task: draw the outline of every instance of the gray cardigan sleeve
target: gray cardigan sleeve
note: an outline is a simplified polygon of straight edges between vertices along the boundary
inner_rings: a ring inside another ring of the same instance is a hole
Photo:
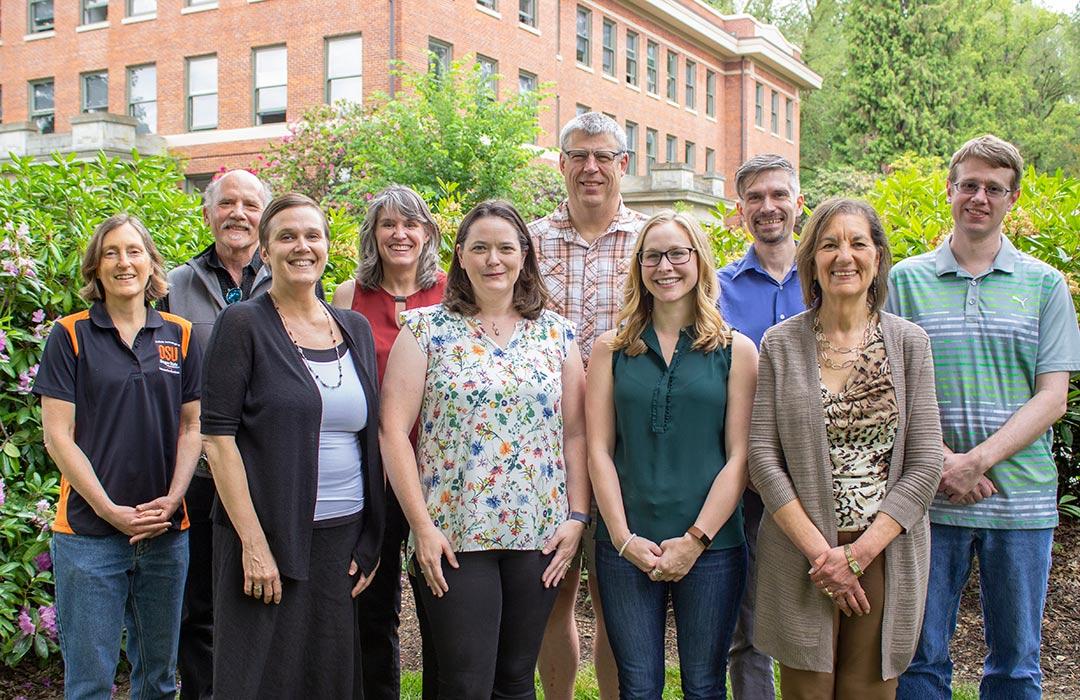
[[[879,510],[894,519],[907,531],[925,515],[940,482],[943,463],[943,447],[938,405],[936,396],[933,360],[929,339],[921,329],[911,328],[903,338],[907,413],[902,474],[889,491]]]
[[[750,480],[771,514],[787,503],[797,498],[797,493],[787,469],[779,436],[776,417],[777,401],[776,389],[777,383],[770,342],[770,334],[767,333],[761,345],[759,358],[758,379],[753,407],[749,443],[748,459]]]

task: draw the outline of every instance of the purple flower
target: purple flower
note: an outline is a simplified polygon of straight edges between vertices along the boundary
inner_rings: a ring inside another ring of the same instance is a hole
[[[57,639],[57,634],[56,609],[52,606],[40,606],[38,610],[41,627],[51,639]]]
[[[49,513],[50,508],[50,504],[48,500],[44,499],[40,499],[35,505],[35,508],[38,514],[45,515]]]
[[[18,276],[19,270],[15,263],[9,260],[5,260],[3,264],[3,268],[4,272],[12,276]]]
[[[36,324],[40,324],[45,318],[45,313],[43,309],[38,309],[33,313],[31,317],[31,321]]]
[[[24,636],[34,635],[36,629],[35,625],[31,618],[29,610],[24,606],[20,611],[18,618],[18,625]]]
[[[7,337],[6,332],[0,329],[0,352],[2,352],[6,349],[7,345]]]
[[[19,374],[17,393],[23,394],[27,394],[31,393],[32,381],[32,376],[27,372],[23,372]]]
[[[1,477],[0,480],[0,506],[3,506],[6,500],[6,492],[5,483]]]
[[[41,553],[34,558],[35,565],[39,572],[47,571],[51,569],[52,563],[50,554],[46,551]]]

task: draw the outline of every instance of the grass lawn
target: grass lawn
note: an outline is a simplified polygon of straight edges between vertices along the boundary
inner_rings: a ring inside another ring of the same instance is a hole
[[[599,700],[599,695],[594,670],[590,664],[579,669],[575,686],[575,700]],[[402,700],[421,700],[421,673],[408,671],[402,673],[401,696]],[[678,667],[669,666],[666,671],[666,680],[663,700],[678,700],[682,698],[680,686]],[[978,700],[978,686],[962,684],[953,689],[953,700]],[[544,698],[538,676],[536,683],[538,698]],[[777,670],[777,698],[780,700],[778,668]],[[731,697],[729,685],[728,697]]]

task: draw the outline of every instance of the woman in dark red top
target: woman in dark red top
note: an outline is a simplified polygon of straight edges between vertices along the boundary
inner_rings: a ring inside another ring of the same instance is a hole
[[[440,233],[427,205],[417,193],[407,187],[392,185],[381,192],[372,200],[360,233],[359,261],[355,277],[338,286],[333,297],[332,305],[354,310],[366,316],[374,334],[379,380],[381,384],[389,353],[399,332],[399,315],[403,310],[439,304],[442,299],[447,276],[438,267]],[[393,494],[387,491],[386,525],[380,569],[373,583],[357,599],[361,640],[364,692],[367,699],[398,699],[400,676],[398,631],[400,608],[400,548],[408,534],[407,523]],[[429,650],[426,620],[418,602],[417,609],[423,641],[423,695],[425,699],[434,697],[436,672],[434,650]]]

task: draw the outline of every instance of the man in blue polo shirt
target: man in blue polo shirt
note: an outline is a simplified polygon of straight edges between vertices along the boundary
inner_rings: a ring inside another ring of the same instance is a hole
[[[955,228],[936,250],[899,262],[891,271],[887,309],[923,326],[931,339],[945,448],[944,471],[931,509],[931,556],[926,609],[918,647],[912,663],[900,679],[897,697],[903,700],[951,698],[952,665],[948,646],[956,624],[960,596],[970,574],[973,554],[979,559],[981,598],[988,650],[979,695],[983,698],[1021,699],[1041,697],[1040,647],[1042,618],[1049,573],[1053,530],[1057,523],[1057,472],[1051,450],[1051,426],[1065,413],[1070,372],[1080,371],[1080,336],[1076,313],[1063,274],[1017,249],[1003,234],[1002,222],[1018,198],[1023,161],[1016,147],[993,136],[983,136],[967,142],[952,158],[946,188]]]
[[[718,274],[720,289],[719,307],[724,318],[735,328],[758,344],[769,327],[805,310],[795,264],[796,245],[793,236],[794,226],[802,210],[803,202],[796,170],[788,160],[776,154],[763,154],[746,161],[736,173],[737,208],[744,225],[754,240],[745,256],[721,269]],[[734,699],[739,700],[772,700],[775,696],[772,659],[752,647],[754,601],[756,538],[763,511],[762,501],[756,493],[747,490],[743,496],[744,525],[750,560],[748,583],[734,634],[730,657],[730,674]]]

